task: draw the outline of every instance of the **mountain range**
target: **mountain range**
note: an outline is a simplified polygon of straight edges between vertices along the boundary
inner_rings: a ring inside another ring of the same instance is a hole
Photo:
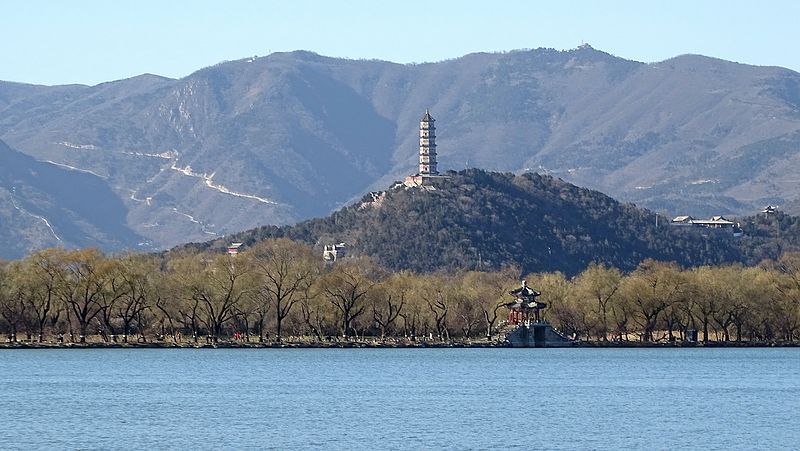
[[[43,86],[0,82],[0,138],[15,149],[68,175],[87,175],[115,198],[109,213],[116,225],[95,239],[106,251],[126,248],[159,249],[190,241],[202,241],[267,224],[290,224],[306,218],[325,215],[416,170],[418,120],[427,107],[436,118],[441,170],[473,167],[518,173],[533,170],[671,215],[749,214],[769,203],[800,212],[800,186],[794,169],[800,159],[800,74],[784,68],[749,66],[693,54],[649,64],[626,60],[586,46],[568,51],[545,49],[475,54],[436,63],[402,65],[383,61],[337,59],[302,51],[224,62],[176,80],[148,74],[98,85]],[[80,220],[42,207],[37,210],[54,228],[26,227],[23,213],[3,217],[3,242],[19,241],[17,248],[30,249],[52,241],[52,232],[71,243],[83,243],[96,232],[59,224],[54,215],[69,223]],[[107,204],[92,202],[102,212]]]
[[[0,255],[6,258],[21,258],[33,249],[61,246],[73,248],[96,246],[111,249],[135,249],[144,239],[127,227],[127,210],[124,204],[103,179],[94,174],[63,167],[53,163],[39,161],[12,149],[0,140],[0,225],[3,229],[0,233]]]

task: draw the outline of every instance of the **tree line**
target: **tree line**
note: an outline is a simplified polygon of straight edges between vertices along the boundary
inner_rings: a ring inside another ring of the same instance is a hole
[[[264,240],[235,255],[184,250],[162,254],[104,255],[96,249],[45,249],[18,261],[0,263],[0,330],[10,342],[160,341],[190,343],[216,343],[222,339],[259,343],[284,341],[377,340],[407,341],[500,340],[508,329],[505,304],[513,300],[509,293],[524,276],[513,265],[492,271],[460,271],[420,274],[408,271],[388,271],[367,257],[351,257],[326,265],[311,246],[284,238]],[[542,317],[568,336],[584,341],[672,341],[685,339],[686,330],[696,330],[702,342],[792,342],[800,339],[800,253],[788,253],[750,268],[740,265],[710,266],[684,269],[675,264],[646,259],[635,269],[627,273],[595,262],[571,279],[560,272],[524,274],[527,283],[543,293],[539,299],[549,304]]]

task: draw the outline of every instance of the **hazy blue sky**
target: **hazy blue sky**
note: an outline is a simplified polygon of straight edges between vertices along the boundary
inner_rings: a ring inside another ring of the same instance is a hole
[[[178,78],[217,62],[282,51],[302,49],[336,57],[381,59],[399,62],[426,62],[458,57],[470,52],[545,47],[568,50],[584,42],[620,57],[647,62],[660,61],[680,54],[695,53],[751,64],[784,66],[800,72],[800,0],[691,0],[519,1],[373,0],[309,1],[105,0],[5,0],[0,3],[0,80],[48,84],[77,83],[92,84],[148,73]]]

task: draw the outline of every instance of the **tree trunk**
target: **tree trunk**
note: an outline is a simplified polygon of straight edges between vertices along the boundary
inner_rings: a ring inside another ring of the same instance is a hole
[[[44,320],[40,320],[38,326],[38,342],[41,343],[43,342],[43,338],[44,332],[43,334],[44,329],[44,325],[46,321],[46,317]]]
[[[487,328],[486,329],[486,334],[487,340],[491,341],[493,334],[494,330],[494,324],[497,319],[496,309],[495,314],[491,320],[489,317],[488,311],[484,309],[483,312],[486,323]]]
[[[259,343],[263,343],[264,341],[263,329],[264,319],[265,315],[263,313],[259,313],[258,316],[259,320],[258,321],[258,333]]]
[[[126,320],[123,321],[123,343],[127,343],[128,341],[128,336],[130,332],[130,321],[126,319]]]

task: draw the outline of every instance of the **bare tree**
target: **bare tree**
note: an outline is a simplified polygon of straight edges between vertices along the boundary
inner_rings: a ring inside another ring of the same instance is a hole
[[[18,326],[22,319],[24,308],[24,303],[22,299],[23,293],[20,287],[14,286],[9,277],[9,269],[14,270],[14,264],[9,265],[4,262],[0,261],[0,316],[7,322],[9,327],[8,336],[8,342],[17,342],[17,332]]]
[[[207,255],[182,257],[170,262],[172,268],[174,280],[181,284],[182,295],[191,307],[192,327],[196,317],[206,326],[209,334],[207,341],[217,343],[222,333],[224,324],[231,319],[238,305],[253,286],[251,265],[245,253],[234,257],[223,255]]]
[[[156,280],[159,276],[159,262],[156,257],[148,255],[127,255],[119,259],[120,265],[118,277],[113,280],[114,288],[120,295],[116,303],[115,315],[122,323],[123,342],[127,342],[131,331],[131,327],[141,313],[150,308],[152,303],[160,298],[157,292],[158,288]]]
[[[599,325],[597,332],[598,337],[604,341],[608,341],[609,321],[608,317],[611,303],[613,303],[615,299],[622,280],[622,273],[618,270],[593,263],[577,277],[573,280],[575,295],[579,298],[595,304],[596,311],[594,316],[597,318]]]
[[[258,277],[258,289],[255,293],[255,297],[260,300],[260,310],[266,310],[268,305],[274,309],[276,325],[276,339],[279,343],[282,338],[282,325],[284,320],[291,312],[297,303],[303,298],[303,294],[314,281],[320,272],[319,258],[313,253],[313,249],[309,246],[286,239],[282,238],[262,241],[247,252],[252,256],[254,270]]]
[[[31,284],[30,289],[32,295],[30,299],[31,309],[36,317],[38,329],[38,342],[42,343],[44,335],[44,329],[52,310],[57,310],[56,302],[58,289],[57,285],[61,268],[59,264],[59,254],[64,251],[56,249],[46,249],[32,254],[22,262],[25,266],[21,272],[26,281]]]
[[[106,288],[108,281],[107,259],[96,249],[91,248],[82,250],[66,252],[61,255],[62,270],[59,272],[60,278],[58,285],[60,298],[65,305],[70,315],[79,322],[79,341],[85,344],[89,323],[101,313],[100,295]]]
[[[441,341],[450,340],[450,335],[447,320],[450,309],[450,304],[454,297],[454,286],[451,282],[450,278],[444,275],[434,275],[424,277],[422,285],[418,285],[419,292],[418,294],[426,303],[430,312],[433,316],[437,337]]]
[[[407,298],[412,289],[412,281],[413,275],[407,272],[401,272],[392,275],[378,286],[376,292],[370,296],[373,320],[380,330],[381,340],[385,340],[387,331],[391,329],[396,321],[400,316],[407,301]]]
[[[686,285],[683,275],[676,264],[658,262],[648,259],[641,263],[637,269],[626,278],[626,293],[636,308],[637,315],[633,318],[639,321],[642,341],[650,342],[655,340],[654,334],[659,317],[662,312],[679,298]]]
[[[508,300],[508,293],[514,284],[518,283],[520,270],[515,267],[506,267],[500,271],[490,272],[470,272],[465,274],[461,284],[463,291],[470,299],[474,303],[479,306],[486,328],[485,338],[491,340],[495,332],[494,328],[498,321],[500,314]]]
[[[323,318],[319,306],[315,303],[313,298],[309,297],[303,299],[300,303],[300,309],[303,320],[306,325],[319,342],[323,341]]]
[[[326,299],[340,312],[340,324],[342,336],[346,339],[350,338],[351,332],[355,332],[353,325],[354,320],[364,312],[367,306],[366,297],[379,278],[379,268],[371,260],[363,258],[352,258],[337,263],[334,267],[323,279],[323,289]]]

